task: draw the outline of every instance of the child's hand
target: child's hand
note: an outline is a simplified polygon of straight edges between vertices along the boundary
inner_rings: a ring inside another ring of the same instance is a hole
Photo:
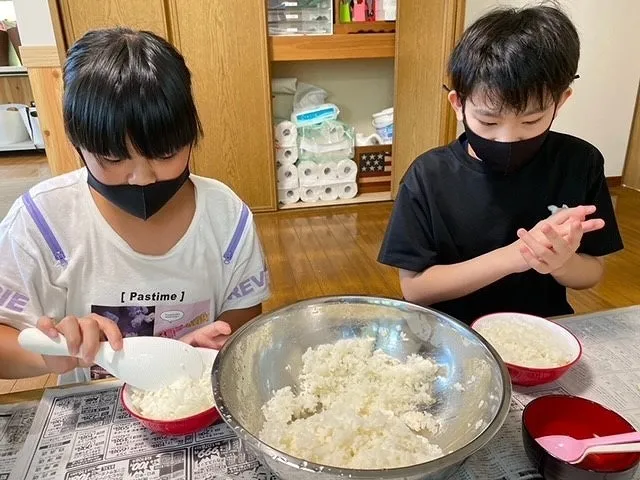
[[[600,219],[594,219],[586,220],[586,216],[593,214],[596,206],[581,206],[573,208],[560,210],[549,218],[539,222],[535,227],[528,231],[521,229],[517,232],[519,240],[506,247],[516,274],[533,268],[540,273],[550,273],[564,265],[569,258],[573,255],[579,246],[584,233],[598,230],[604,227],[604,221]]]
[[[547,219],[539,222],[532,230],[540,229],[547,224],[559,227],[563,227],[559,232],[564,236],[568,235],[570,229],[570,225],[574,220],[580,222],[583,232],[586,233],[604,228],[604,221],[598,218],[594,219],[586,220],[586,217],[596,212],[596,207],[592,205],[588,206],[579,206],[571,208],[567,208],[561,209]]]
[[[582,225],[578,220],[573,220],[569,225],[569,233],[565,236],[560,235],[556,228],[549,224],[544,225],[538,230],[544,238],[536,237],[531,233],[521,228],[517,233],[522,243],[520,247],[520,252],[527,265],[531,268],[542,274],[547,274],[552,273],[562,268],[575,253],[579,246],[584,232]]]
[[[217,321],[200,328],[180,338],[180,340],[195,347],[209,348],[218,350],[222,347],[229,337],[231,333],[231,326],[225,322]]]
[[[82,358],[43,355],[44,362],[53,373],[62,374],[79,367],[88,367],[92,365],[101,341],[106,338],[114,350],[120,350],[122,346],[122,335],[116,323],[111,320],[96,314],[92,314],[79,318],[69,315],[56,324],[50,317],[40,317],[36,327],[52,338],[56,338],[60,334],[64,336],[68,346],[69,352],[73,355],[80,353]]]

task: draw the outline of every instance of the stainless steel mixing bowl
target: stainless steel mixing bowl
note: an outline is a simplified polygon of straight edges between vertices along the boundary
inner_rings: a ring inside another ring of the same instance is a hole
[[[217,355],[212,372],[212,382],[215,401],[223,419],[234,429],[245,446],[282,479],[336,479],[340,478],[369,479],[445,479],[450,477],[466,459],[489,442],[501,428],[509,410],[511,395],[511,385],[507,369],[495,351],[471,329],[446,315],[401,301],[374,297],[344,296],[308,300],[262,315],[236,332]],[[444,368],[434,388],[437,401],[430,411],[442,420],[442,428],[434,440],[447,455],[426,463],[406,467],[381,470],[344,469],[311,463],[273,449],[258,438],[264,420],[261,409],[276,390],[289,385],[294,387],[302,364],[301,356],[308,348],[342,339],[374,336],[378,348],[401,360],[412,354],[430,357]]]

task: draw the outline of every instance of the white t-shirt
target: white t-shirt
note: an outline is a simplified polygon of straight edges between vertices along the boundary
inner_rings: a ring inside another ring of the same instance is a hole
[[[0,320],[19,330],[36,324],[39,317],[45,315],[59,321],[67,315],[81,317],[93,312],[114,320],[124,336],[147,335],[179,337],[213,321],[227,310],[253,307],[269,297],[269,280],[263,253],[250,210],[227,186],[215,180],[191,175],[196,193],[196,207],[194,217],[186,233],[168,253],[160,256],[143,255],[134,251],[111,227],[97,209],[88,187],[86,168],[50,179],[37,185],[15,202],[7,216],[0,224]],[[61,383],[90,380],[90,369],[79,369],[61,377]]]

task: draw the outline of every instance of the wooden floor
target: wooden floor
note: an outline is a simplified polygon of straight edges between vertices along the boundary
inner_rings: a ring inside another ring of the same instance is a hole
[[[377,263],[376,259],[391,209],[391,202],[377,204],[283,212],[256,215],[256,222],[263,242],[271,277],[273,295],[265,304],[266,312],[296,301],[319,296],[349,294],[379,295],[399,298],[401,294],[396,270]],[[629,189],[617,188],[612,191],[616,204],[617,215],[626,247],[624,251],[609,258],[606,263],[607,268],[603,282],[593,290],[570,293],[571,302],[578,313],[640,304],[640,193]],[[55,377],[46,376],[30,379],[0,382],[0,393],[38,388],[55,384]],[[33,176],[39,176],[42,172],[34,166]],[[6,179],[4,170],[0,179]]]
[[[44,153],[30,152],[14,153],[9,154],[5,153],[0,153],[0,219],[4,218],[15,199],[34,185],[47,178],[50,177],[50,170],[48,166],[46,157]]]

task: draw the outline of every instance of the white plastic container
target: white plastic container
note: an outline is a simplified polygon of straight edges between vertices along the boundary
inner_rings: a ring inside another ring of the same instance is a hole
[[[384,143],[391,143],[393,138],[393,108],[389,108],[380,112],[373,114],[372,124],[376,130],[376,133],[380,136]]]
[[[268,27],[269,35],[273,36],[302,35],[328,35],[333,33],[333,2],[330,0],[319,0],[314,4],[310,4],[306,2],[304,7],[300,7],[296,1],[290,1],[270,0],[268,11]]]
[[[24,142],[30,140],[30,135],[23,120],[23,115],[27,114],[27,106],[18,104],[6,104],[0,106],[0,146],[6,146]]]
[[[396,21],[396,11],[397,13],[396,7],[387,7],[389,8],[379,9],[375,11],[375,17],[376,21]]]

